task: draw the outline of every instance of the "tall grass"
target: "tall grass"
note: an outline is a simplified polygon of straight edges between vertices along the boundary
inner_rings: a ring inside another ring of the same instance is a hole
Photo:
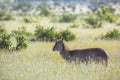
[[[105,66],[101,64],[89,63],[88,65],[82,64],[77,64],[67,62],[60,56],[58,52],[54,52],[53,53],[52,48],[54,44],[53,42],[31,42],[26,50],[16,51],[12,51],[0,50],[0,80],[120,80],[120,45],[119,40],[98,40],[94,38],[98,36],[102,33],[107,31],[111,28],[113,28],[114,27],[109,27],[109,25],[106,26],[98,29],[89,29],[78,27],[80,28],[70,28],[70,32],[71,31],[76,35],[76,39],[72,41],[66,43],[67,46],[73,49],[74,48],[87,48],[98,47],[102,48],[107,52],[109,56],[109,60],[108,67],[105,67]],[[15,29],[22,24],[18,23],[19,22],[13,22],[9,21],[11,22],[5,22],[6,27],[7,31],[11,32],[10,31]],[[71,24],[69,23],[53,23],[58,26],[56,27],[58,30],[58,31],[62,29],[66,29],[67,26]],[[28,30],[33,32],[35,29],[35,27],[34,27],[29,24],[23,23],[28,26],[27,27]],[[53,25],[52,23],[48,23],[45,25]],[[117,29],[120,29],[118,26]]]
[[[68,47],[69,46],[73,45],[74,49],[76,45],[83,47],[87,46],[88,47],[96,47],[97,45],[101,45],[102,48],[102,46],[110,53],[108,53],[110,57],[108,67],[105,67],[105,66],[101,64],[97,64],[91,63],[87,65],[83,64],[79,64],[77,65],[73,63],[66,62],[66,61],[62,59],[58,53],[59,52],[52,52],[52,48],[54,44],[55,43],[45,42],[39,42],[31,43],[27,50],[17,52],[13,52],[5,51],[4,50],[0,51],[0,79],[3,80],[119,80],[120,78],[120,67],[119,69],[120,63],[119,65],[120,59],[120,50],[119,52],[120,45],[115,44],[113,43],[117,43],[116,41],[112,43],[112,41],[108,42],[105,44],[101,43],[101,41],[94,41],[89,44],[90,43],[83,43],[80,45],[78,45],[78,41],[83,42],[79,40],[75,40],[77,41],[67,43]],[[116,48],[116,50],[112,50],[115,46]],[[109,46],[109,47],[105,47],[106,45]],[[112,48],[110,49],[109,49],[110,46]],[[91,44],[96,43],[93,45]],[[82,45],[83,44],[84,44],[86,45]]]

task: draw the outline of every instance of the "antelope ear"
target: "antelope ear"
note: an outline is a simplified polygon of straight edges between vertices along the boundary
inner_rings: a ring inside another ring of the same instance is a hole
[[[64,41],[64,39],[65,38],[61,37],[61,40]]]
[[[55,39],[54,37],[54,41],[57,41],[56,37]]]

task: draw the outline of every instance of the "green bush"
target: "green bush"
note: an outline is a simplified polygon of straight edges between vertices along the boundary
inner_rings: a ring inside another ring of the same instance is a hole
[[[41,13],[40,14],[44,16],[50,16],[52,12],[48,9],[50,8],[44,7],[42,7],[41,9]]]
[[[120,26],[120,22],[116,24],[118,25],[116,26]]]
[[[53,41],[55,37],[56,38],[59,38],[64,37],[66,41],[72,40],[75,39],[75,35],[70,31],[67,29],[68,30],[63,30],[58,32],[57,33],[53,27],[49,28],[45,28],[42,26],[37,26],[35,31],[35,35],[37,40],[46,41]]]
[[[16,50],[19,50],[24,49],[28,47],[27,39],[22,35],[16,35],[16,39],[17,43]]]
[[[61,31],[56,34],[56,38],[59,38],[63,37],[66,41],[70,41],[75,39],[75,36],[70,30],[66,29],[67,30],[63,30]]]
[[[78,28],[79,26],[79,24],[74,23],[68,27],[72,28]]]
[[[0,36],[0,49],[10,49],[10,48],[12,44],[10,40],[10,35],[6,33],[5,33],[1,35]]]
[[[1,22],[3,20],[13,20],[14,19],[12,15],[9,14],[2,11],[0,11],[0,18]]]
[[[0,35],[6,32],[3,28],[0,28]]]
[[[59,22],[60,16],[58,15],[52,14],[50,17],[52,23]]]
[[[0,49],[10,49],[12,44],[11,40],[10,39],[10,35],[6,33],[6,31],[3,25],[3,24],[0,23]]]
[[[106,34],[101,36],[101,39],[120,39],[120,31],[116,29],[111,30],[113,31],[108,31]]]
[[[6,31],[2,23],[0,23],[0,35],[4,34],[5,32],[6,34]]]
[[[77,15],[71,14],[63,14],[60,19],[59,22],[73,22],[77,19]]]
[[[29,17],[25,17],[21,20],[26,23],[38,22],[35,18]]]
[[[0,49],[8,49],[12,50],[10,49],[15,50],[19,50],[25,48],[29,47],[28,46],[28,43],[26,37],[29,37],[27,36],[31,34],[27,32],[25,27],[21,27],[23,28],[19,28],[18,32],[17,30],[15,31],[16,30],[12,31],[12,34],[11,35],[6,33],[6,31],[5,30],[0,28]],[[15,39],[16,42],[14,47],[13,44],[15,43],[12,43],[12,38],[16,38]]]
[[[115,9],[114,9],[109,6],[105,5],[101,5],[100,8],[100,10],[96,10],[95,13],[95,14],[103,20],[105,20],[111,23],[116,22],[117,18],[118,20],[118,15],[114,13],[115,11]]]
[[[22,35],[28,38],[33,35],[31,34],[33,33],[28,32],[26,28],[26,27],[23,26],[23,27],[18,28],[18,30],[13,30],[11,33],[11,35],[15,36],[16,35]]]
[[[85,22],[89,25],[86,27],[91,28],[98,28],[102,27],[102,23],[99,17],[92,15],[90,16],[86,18],[85,17]]]
[[[49,28],[43,28],[45,27],[38,25],[40,26],[36,26],[35,35],[37,40],[41,40],[44,41],[44,40],[48,41],[52,41],[54,39],[55,35],[55,29],[53,27]]]

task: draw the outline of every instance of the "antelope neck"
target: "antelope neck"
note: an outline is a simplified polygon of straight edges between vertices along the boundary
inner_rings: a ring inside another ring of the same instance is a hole
[[[64,47],[62,51],[60,51],[60,55],[65,59],[68,59],[69,57],[69,50],[63,43],[63,47]]]

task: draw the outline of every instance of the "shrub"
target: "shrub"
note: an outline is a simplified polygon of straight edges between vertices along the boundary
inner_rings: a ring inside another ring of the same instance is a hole
[[[64,37],[66,41],[72,40],[75,39],[75,35],[70,31],[68,29],[57,32],[55,30],[53,27],[49,28],[45,28],[42,26],[37,26],[35,31],[35,35],[37,40],[46,41],[53,41],[55,37],[56,38],[59,38]]]
[[[5,33],[1,35],[0,36],[0,49],[4,49],[2,48],[6,49],[10,49],[10,48],[12,44],[10,40],[10,35],[6,33]]]
[[[93,15],[88,17],[85,19],[85,20],[88,25],[87,27],[90,28],[98,28],[102,27],[102,22],[101,22],[99,17]]]
[[[60,19],[59,22],[72,22],[76,20],[77,18],[77,16],[72,14],[63,14]]]
[[[23,26],[23,27],[18,28],[18,30],[13,30],[11,34],[15,36],[16,35],[22,35],[28,38],[32,36],[32,33],[28,32],[26,28],[26,27]]]
[[[50,16],[51,15],[51,11],[48,9],[50,8],[44,7],[41,8],[41,13],[40,14],[44,16]]]
[[[22,19],[24,20],[23,21],[26,23],[31,23],[32,21],[32,19],[26,17]]]
[[[26,40],[25,36],[28,36],[29,33],[25,31],[27,30],[23,27],[21,28],[17,31],[17,30],[12,32],[12,36],[9,35],[11,34],[7,34],[5,30],[0,28],[0,49],[8,49],[19,50],[25,48],[29,47],[28,46],[27,39]],[[14,43],[13,44],[11,39],[14,38],[15,36],[16,45],[14,46],[12,46]]]
[[[62,31],[61,31],[57,33],[56,38],[61,38],[62,37],[67,41],[74,40],[75,39],[75,35],[69,30],[67,29]]]
[[[34,18],[30,17],[26,17],[22,19],[24,21],[22,22],[29,23],[36,22],[38,21]]]
[[[3,35],[1,34],[6,33],[6,31],[2,23],[0,23],[0,35]]]
[[[111,23],[116,22],[116,21],[118,18],[118,16],[114,14],[110,13],[106,13],[106,14],[107,15],[103,16],[105,20]]]
[[[22,35],[16,35],[16,39],[17,43],[16,50],[20,50],[28,47],[27,39]]]
[[[100,8],[100,10],[96,10],[95,13],[96,15],[102,19],[107,21],[111,23],[116,22],[117,18],[118,20],[118,15],[114,13],[115,11],[115,9],[114,9],[109,6],[105,5],[101,5]]]
[[[44,41],[44,40],[48,41],[52,41],[54,39],[55,35],[55,29],[53,27],[49,28],[43,28],[45,27],[38,25],[40,26],[36,26],[35,35],[37,40],[41,40]]]
[[[52,23],[59,22],[60,17],[61,16],[57,15],[54,14],[50,16],[51,21]]]
[[[12,15],[9,14],[2,11],[0,11],[0,20],[13,20],[14,19]]]
[[[35,41],[35,39],[34,35],[30,32],[27,31],[26,27],[23,26],[23,27],[18,28],[18,30],[13,30],[11,33],[12,36],[21,35],[25,37],[27,37],[25,38],[29,41]]]
[[[6,32],[3,28],[0,28],[0,35]]]
[[[73,28],[78,28],[79,26],[79,24],[76,24],[74,23],[68,27]]]
[[[10,35],[6,33],[6,31],[3,26],[3,25],[0,24],[0,49],[6,48],[4,49],[10,49],[11,45],[12,45],[10,39]]]
[[[106,34],[101,36],[101,39],[120,39],[120,31],[116,29],[111,30],[113,31],[108,31]]]
[[[120,26],[120,22],[116,24],[118,25],[116,26]]]

